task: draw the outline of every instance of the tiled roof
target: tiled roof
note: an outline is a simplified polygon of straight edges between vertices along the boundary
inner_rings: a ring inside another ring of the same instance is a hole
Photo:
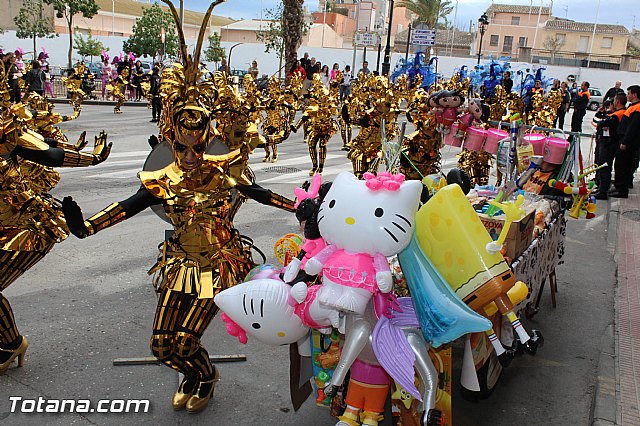
[[[114,0],[113,5],[111,0],[96,0],[96,4],[99,6],[99,10],[104,13],[112,13],[112,7],[115,9],[115,13],[140,17],[144,8],[150,7],[152,3],[143,2],[132,0]],[[184,20],[186,25],[195,25],[199,27],[201,24],[205,13],[186,10],[185,8],[184,15]],[[233,19],[215,15],[212,15],[210,20],[211,26],[223,26],[233,22]],[[159,5],[165,10],[169,9],[163,4]]]
[[[546,21],[545,28],[549,30],[558,30],[593,33],[594,27],[593,23],[576,22],[574,21],[562,19],[554,19]],[[596,24],[596,33],[605,34],[613,34],[628,35],[629,33],[626,27],[621,25],[603,24]]]
[[[453,34],[453,46],[465,46],[469,47],[473,41],[473,34],[465,31],[455,31]],[[436,45],[442,46],[447,45],[451,42],[452,33],[450,31],[442,30],[437,30],[436,35]],[[397,33],[395,37],[395,43],[407,44],[408,30],[404,30],[404,31]]]
[[[551,11],[549,7],[542,7],[539,12],[540,6],[534,6],[532,7],[524,5],[495,4],[491,4],[486,12],[502,13],[533,14],[537,15],[539,13],[547,15],[551,15]]]

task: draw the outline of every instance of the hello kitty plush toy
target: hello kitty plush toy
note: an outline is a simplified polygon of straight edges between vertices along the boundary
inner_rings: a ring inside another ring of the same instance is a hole
[[[306,262],[305,271],[309,274],[323,274],[322,286],[317,296],[320,305],[344,312],[363,314],[372,296],[377,292],[388,293],[392,291],[392,277],[387,258],[400,252],[409,244],[415,224],[414,218],[418,208],[422,184],[418,181],[406,181],[403,174],[392,175],[388,172],[383,172],[376,176],[370,173],[364,173],[364,180],[358,180],[351,172],[342,172],[336,179],[322,202],[318,215],[318,223],[321,234],[328,246]]]

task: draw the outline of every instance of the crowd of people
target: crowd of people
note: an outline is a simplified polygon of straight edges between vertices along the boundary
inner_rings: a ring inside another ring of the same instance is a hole
[[[23,89],[25,93],[31,92],[35,92],[42,96],[46,95],[53,96],[53,89],[48,59],[49,55],[44,48],[35,59],[30,62],[28,68],[24,58],[24,52],[20,47],[14,51],[4,52],[0,48],[0,57],[2,60],[5,72],[7,76],[10,89],[11,103],[21,102]]]

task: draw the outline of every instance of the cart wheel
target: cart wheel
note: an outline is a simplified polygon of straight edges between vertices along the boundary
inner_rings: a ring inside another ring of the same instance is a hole
[[[463,398],[472,402],[488,398],[497,386],[503,369],[498,360],[496,353],[492,352],[488,359],[482,367],[476,371],[480,387],[480,391],[472,391],[461,386],[461,393]]]
[[[530,320],[540,311],[536,308],[530,303],[528,303],[525,308],[524,314],[525,312],[525,317]]]

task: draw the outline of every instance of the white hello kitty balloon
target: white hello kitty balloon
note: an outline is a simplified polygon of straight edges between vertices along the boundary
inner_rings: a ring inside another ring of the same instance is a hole
[[[318,222],[320,233],[327,243],[327,247],[307,262],[304,270],[309,274],[323,273],[323,285],[318,294],[319,304],[346,312],[363,313],[373,294],[379,291],[385,293],[392,291],[392,280],[387,258],[400,252],[408,246],[413,233],[422,185],[420,181],[405,181],[402,174],[392,175],[385,171],[376,176],[366,172],[364,180],[358,180],[352,173],[342,172],[336,179],[326,195],[318,213]]]
[[[214,302],[225,315],[221,318],[227,323],[227,329],[230,334],[237,336],[242,343],[246,343],[246,333],[262,342],[272,345],[278,345],[294,343],[307,336],[309,329],[296,314],[294,308],[297,304],[290,295],[291,286],[279,280],[271,279],[258,279],[242,283],[222,291],[214,297]]]

